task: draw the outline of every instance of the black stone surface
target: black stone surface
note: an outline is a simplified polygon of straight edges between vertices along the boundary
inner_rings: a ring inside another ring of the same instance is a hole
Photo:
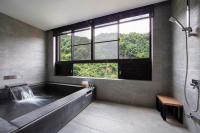
[[[0,92],[3,97],[0,101],[0,117],[7,120],[8,121],[10,121],[21,116],[30,112],[46,105],[55,101],[81,89],[82,87],[70,85],[58,84],[52,83],[48,83],[46,84],[41,84],[33,85],[29,86],[32,88],[34,95],[36,95],[36,98],[22,102],[17,102],[11,99],[11,98],[10,94],[8,90],[4,89]]]
[[[31,87],[34,93],[34,94],[38,95],[40,100],[35,103],[26,103],[28,102],[21,103],[17,103],[12,100],[8,98],[8,99],[1,100],[0,105],[0,117],[2,117],[9,121],[8,124],[12,124],[16,127],[12,129],[16,132],[23,133],[55,133],[58,131],[72,119],[86,107],[91,103],[94,97],[94,88],[84,88],[80,86],[75,85],[71,85],[56,83],[46,83],[48,84],[33,85]],[[9,126],[5,129],[9,130]],[[4,130],[3,128],[0,130]]]
[[[1,118],[0,119],[0,133],[10,133],[18,129],[17,128],[17,127],[11,124],[5,120]]]

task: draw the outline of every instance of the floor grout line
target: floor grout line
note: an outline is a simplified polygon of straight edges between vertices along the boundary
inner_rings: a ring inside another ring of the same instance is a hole
[[[108,133],[106,132],[105,131],[94,128],[83,124],[76,121],[73,122],[84,127],[86,127],[90,129],[98,131],[104,133]]]

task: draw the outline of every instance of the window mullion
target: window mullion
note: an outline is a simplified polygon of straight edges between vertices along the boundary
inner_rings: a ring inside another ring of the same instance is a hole
[[[73,46],[73,42],[74,30],[72,30],[71,33],[71,61],[73,61],[73,54],[74,56],[73,51],[74,47]],[[72,69],[71,70],[72,76],[74,76],[74,72],[73,74],[74,70],[74,63],[72,63]]]
[[[94,56],[95,54],[95,50],[94,46],[95,48],[94,43],[94,24],[92,22],[91,31],[91,59],[92,61],[96,58]]]
[[[119,26],[119,20],[116,22],[118,22],[117,25],[117,30],[118,34],[117,32],[118,44],[118,60],[119,58],[119,49],[120,39],[120,35],[119,31],[120,33],[119,29],[120,31]]]
[[[72,57],[74,56],[73,51],[74,47],[73,46],[73,42],[74,30],[72,30],[71,37],[71,60],[72,62],[74,58]]]
[[[56,61],[60,61],[60,36],[57,36],[56,39],[56,46],[57,44],[56,49],[56,54],[57,52],[56,57]]]
[[[120,46],[119,48],[120,40],[120,34],[119,23],[119,19],[117,22],[118,27],[117,25],[118,30],[117,28],[117,30],[118,34],[117,32],[118,38],[117,36],[118,40],[118,64],[117,62],[118,66],[118,79],[120,77],[120,73],[119,60],[119,50]]]
[[[150,30],[149,33],[150,31],[149,36],[149,58],[152,59],[152,20],[153,22],[152,17],[149,17],[149,26]]]

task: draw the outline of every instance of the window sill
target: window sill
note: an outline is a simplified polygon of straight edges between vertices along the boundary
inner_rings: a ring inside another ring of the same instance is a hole
[[[105,78],[93,77],[89,77],[75,76],[61,76],[63,77],[67,77],[77,79],[89,79],[94,80],[92,79],[97,80],[112,80],[117,81],[118,80],[122,80],[124,79],[111,78]]]

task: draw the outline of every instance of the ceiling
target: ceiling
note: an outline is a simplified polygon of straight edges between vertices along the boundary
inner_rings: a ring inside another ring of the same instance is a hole
[[[86,20],[106,15],[122,11],[139,7],[155,3],[161,2],[167,0],[0,0],[0,12],[21,21],[41,29],[46,31],[47,30],[55,28],[62,26],[67,25]]]

